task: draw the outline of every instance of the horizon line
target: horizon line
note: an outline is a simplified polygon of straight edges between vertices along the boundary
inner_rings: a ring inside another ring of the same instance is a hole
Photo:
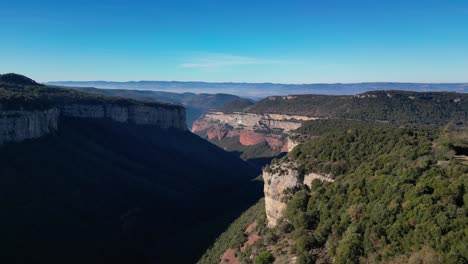
[[[271,82],[251,82],[219,81],[220,82],[212,81],[189,81],[167,80],[138,80],[118,81],[96,80],[77,81],[69,80],[64,81],[52,81],[38,82],[43,84],[54,83],[67,83],[65,82],[74,83],[98,82],[107,83],[123,83],[121,84],[130,83],[155,82],[176,83],[198,83],[221,84],[260,84],[283,85],[331,85],[342,84],[346,85],[355,84],[453,84],[468,85],[468,80],[465,82],[420,82],[386,81],[373,81],[351,82],[321,82],[313,83],[315,82],[305,83],[293,83]]]

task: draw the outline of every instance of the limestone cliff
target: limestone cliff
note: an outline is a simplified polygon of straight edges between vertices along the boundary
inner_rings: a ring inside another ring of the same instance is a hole
[[[52,108],[47,110],[35,111],[0,111],[0,145],[6,142],[13,142],[22,141],[28,139],[37,138],[57,130],[58,126],[59,112],[58,108]]]
[[[265,205],[268,227],[275,227],[283,215],[286,208],[288,197],[288,189],[293,191],[305,184],[306,185],[311,186],[313,180],[318,179],[318,180],[332,182],[333,180],[332,176],[324,174],[310,173],[303,175],[299,174],[297,163],[293,161],[286,161],[274,164],[273,164],[263,170]]]
[[[170,108],[164,107],[150,106],[142,104],[127,105],[107,104],[96,105],[90,104],[78,104],[58,105],[52,108],[43,110],[0,110],[0,145],[9,142],[19,142],[28,139],[37,138],[50,133],[58,129],[60,117],[91,118],[101,118],[110,119],[117,122],[126,122],[141,125],[153,125],[164,129],[171,128],[186,130],[185,113],[185,109],[181,107],[176,107]]]
[[[254,145],[265,142],[273,149],[279,150],[286,153],[289,149],[288,144],[287,133],[300,127],[304,121],[313,120],[316,118],[304,116],[271,114],[257,114],[242,112],[225,113],[213,111],[207,113],[195,122],[192,127],[192,131],[209,139],[215,138],[219,140],[226,138],[239,137],[239,143],[245,146]]]
[[[141,125],[155,125],[162,128],[174,128],[186,130],[185,113],[185,109],[181,107],[168,108],[153,106],[149,106],[142,104],[137,104],[124,106],[113,104],[89,105],[85,104],[72,104],[61,106],[60,108],[64,116],[84,118],[107,118],[119,122],[126,122]]]

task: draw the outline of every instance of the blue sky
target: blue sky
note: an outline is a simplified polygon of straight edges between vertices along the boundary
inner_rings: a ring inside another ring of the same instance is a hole
[[[43,1],[0,0],[0,72],[19,72],[40,81],[67,80],[154,80],[262,82],[303,83],[382,81],[417,82],[468,82],[468,0],[341,0],[301,1],[209,0],[187,1],[171,0],[137,1],[117,0]]]

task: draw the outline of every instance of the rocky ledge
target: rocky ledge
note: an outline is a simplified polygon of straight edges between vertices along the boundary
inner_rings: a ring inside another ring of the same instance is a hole
[[[288,193],[292,193],[303,185],[311,186],[313,180],[317,180],[330,182],[334,181],[331,175],[314,173],[309,173],[303,176],[299,173],[297,164],[293,161],[289,161],[271,165],[263,170],[265,205],[268,227],[275,227],[283,216],[287,203],[288,197]]]
[[[22,141],[26,139],[37,138],[50,133],[58,129],[58,122],[60,111],[56,108],[39,111],[0,111],[0,145],[9,142],[15,142]]]
[[[32,111],[20,110],[6,110],[0,111],[0,145],[9,142],[19,142],[28,139],[41,137],[57,130],[59,126],[60,117],[91,118],[93,119],[98,118],[109,119],[118,122],[130,123],[140,125],[152,125],[163,129],[174,128],[182,130],[186,130],[185,111],[184,107],[177,107],[169,108],[136,104],[123,106],[114,104],[103,104],[99,105],[87,104],[72,104],[57,106],[49,109]]]
[[[72,104],[59,107],[63,115],[68,117],[89,118],[107,118],[119,122],[131,123],[141,125],[155,125],[161,128],[175,128],[183,130],[187,130],[185,118],[185,109],[181,107],[168,108],[153,106],[148,106],[143,104],[139,105],[138,104],[126,106],[122,106],[114,104],[91,105],[81,104]]]
[[[194,122],[191,131],[209,139],[216,139],[221,140],[225,138],[239,137],[239,144],[246,146],[255,145],[265,142],[273,149],[286,153],[293,144],[289,142],[287,136],[289,132],[300,127],[304,121],[313,120],[317,118],[303,116],[271,114],[258,114],[239,112],[230,113],[216,112],[209,112]]]

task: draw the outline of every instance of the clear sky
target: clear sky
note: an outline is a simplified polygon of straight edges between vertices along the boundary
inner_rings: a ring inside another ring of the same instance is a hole
[[[380,81],[419,82],[468,82],[468,0],[310,0],[306,1],[206,0],[187,1],[171,0],[136,1],[118,0],[40,0],[0,0],[0,73],[11,72],[21,73],[39,81],[68,80],[182,80],[304,83]]]

